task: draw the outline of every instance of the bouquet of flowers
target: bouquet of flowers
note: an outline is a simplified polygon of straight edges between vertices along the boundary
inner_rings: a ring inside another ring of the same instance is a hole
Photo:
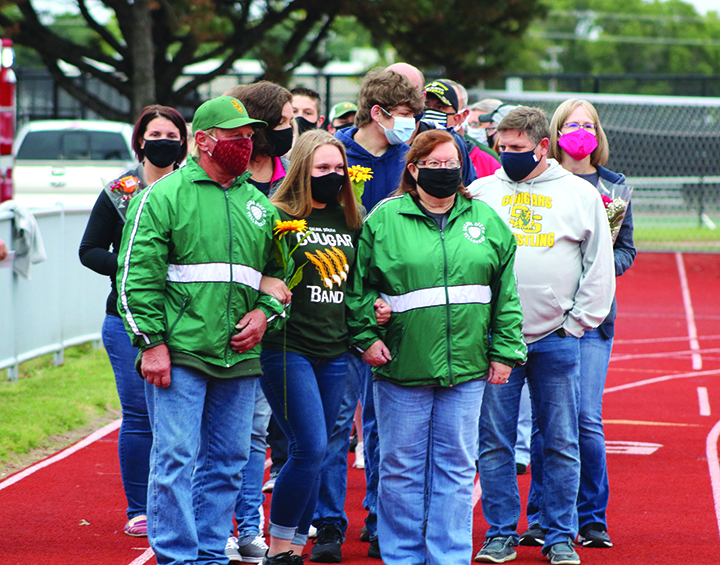
[[[310,233],[308,229],[306,220],[300,220],[276,221],[276,225],[274,229],[275,257],[278,263],[282,266],[284,274],[283,279],[290,291],[302,280],[302,273],[307,261],[293,272],[291,258],[296,249],[300,246]],[[284,382],[284,395],[285,417],[287,420],[287,377],[286,354],[286,324],[283,328],[283,360]],[[298,241],[292,249],[284,236],[290,233],[304,233],[303,237],[298,237]],[[289,309],[289,304],[284,307]]]
[[[601,195],[602,200],[605,207],[609,223],[613,243],[615,242],[623,222],[630,200],[633,188],[623,183],[606,185],[601,181],[597,187]]]
[[[359,165],[355,165],[348,168],[349,176],[352,184],[353,192],[358,203],[360,203],[364,190],[365,182],[373,178],[373,173],[371,168]]]

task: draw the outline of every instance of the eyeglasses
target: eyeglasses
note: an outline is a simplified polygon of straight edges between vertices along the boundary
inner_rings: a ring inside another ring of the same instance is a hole
[[[433,159],[428,160],[422,160],[415,163],[417,167],[422,168],[438,169],[443,167],[447,169],[459,169],[461,166],[461,161],[454,159],[442,161]]]
[[[589,132],[592,132],[597,129],[595,124],[581,124],[573,122],[568,123],[564,123],[563,126],[564,127],[571,130],[577,130],[581,128]]]

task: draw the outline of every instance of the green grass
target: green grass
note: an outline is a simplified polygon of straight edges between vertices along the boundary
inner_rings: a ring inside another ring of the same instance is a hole
[[[90,343],[66,349],[62,366],[54,366],[51,354],[20,364],[19,380],[15,382],[6,381],[4,373],[0,389],[0,464],[13,460],[14,456],[26,454],[32,449],[47,446],[51,438],[87,424],[91,419],[119,410],[119,401],[113,375],[105,349],[94,350]]]

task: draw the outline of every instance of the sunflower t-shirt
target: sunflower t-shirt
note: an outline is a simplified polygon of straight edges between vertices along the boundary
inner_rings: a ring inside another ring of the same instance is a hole
[[[286,330],[287,351],[323,358],[336,357],[346,352],[348,347],[347,330],[345,318],[345,292],[350,268],[353,264],[358,230],[351,230],[346,224],[344,208],[331,202],[323,209],[314,208],[306,219],[309,234],[292,256],[296,268],[304,265],[300,283],[292,289],[293,295]],[[264,337],[262,344],[264,349],[283,350],[283,329]],[[305,235],[298,231],[287,234],[289,250]],[[295,219],[279,209],[282,221]]]

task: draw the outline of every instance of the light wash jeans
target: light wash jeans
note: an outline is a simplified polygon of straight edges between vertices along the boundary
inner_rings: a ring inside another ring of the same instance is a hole
[[[228,379],[212,378],[196,370],[179,366],[172,366],[170,387],[162,388],[146,383],[146,396],[154,438],[151,456],[148,498],[148,537],[159,565],[204,564],[226,563],[225,546],[232,527],[232,514],[240,484],[240,474],[248,459],[256,382],[256,377]]]
[[[545,487],[541,500],[542,513],[537,517],[541,527],[547,530],[544,552],[556,543],[574,540],[577,534],[577,517],[576,502],[579,485],[580,465],[578,442],[578,411],[580,380],[580,366],[579,339],[569,335],[563,338],[554,333],[528,346],[528,359],[526,365],[513,369],[507,384],[486,387],[480,422],[478,467],[482,490],[483,515],[490,526],[486,534],[487,539],[495,537],[511,537],[517,542],[519,537],[516,531],[521,512],[514,455],[520,399],[523,383],[527,380],[530,390],[533,412],[540,434],[544,440],[541,462],[531,461],[532,474],[542,471]]]
[[[121,476],[128,505],[127,512],[128,519],[147,513],[147,500],[149,464],[152,442],[152,435],[145,396],[145,382],[135,369],[135,360],[139,351],[132,345],[121,318],[113,315],[106,315],[102,328],[102,339],[113,370],[122,410],[122,422],[119,434],[118,447]]]
[[[242,482],[235,508],[235,519],[237,523],[237,534],[238,540],[241,545],[247,544],[262,532],[264,519],[262,508],[265,496],[262,492],[267,446],[266,440],[268,427],[271,416],[271,409],[258,383],[255,392],[255,399],[249,459],[242,472]]]
[[[269,532],[272,536],[282,539],[292,539],[294,544],[304,546],[315,509],[320,481],[319,472],[326,453],[328,439],[336,422],[346,385],[347,371],[347,353],[335,358],[316,358],[288,351],[286,356],[287,378],[285,383],[282,351],[264,349],[261,355],[263,373],[260,382],[278,424],[289,441],[289,457],[277,477],[272,496]],[[287,386],[287,406],[285,402],[285,386]]]
[[[522,389],[520,401],[517,435],[517,440],[515,446],[515,462],[526,465],[530,465],[531,455],[532,416],[532,410],[529,389],[526,381]]]
[[[363,408],[362,414],[364,443],[366,487],[366,494],[363,505],[369,512],[366,522],[372,540],[377,537],[377,518],[376,511],[378,464],[378,437],[372,390],[372,377],[369,365],[353,355],[348,355],[348,377],[339,415],[328,443],[328,447],[320,472],[320,488],[312,524],[318,529],[327,524],[332,524],[338,528],[344,536],[349,522],[344,509],[347,490],[348,460],[348,453],[354,414],[359,399]]]
[[[472,496],[474,484],[479,415],[486,382],[475,380],[451,387],[403,387],[384,381],[374,382],[375,403],[380,443],[378,510],[378,537],[383,560],[386,565],[466,565],[472,561]]]
[[[607,529],[606,513],[609,497],[609,487],[605,448],[605,440],[602,419],[602,399],[612,347],[613,339],[604,339],[598,329],[585,333],[579,342],[580,350],[580,391],[579,414],[580,485],[577,500],[578,524],[580,528],[590,524],[597,524]],[[543,485],[542,460],[543,441],[539,434],[533,433],[532,479],[527,511],[529,523],[540,522]]]

